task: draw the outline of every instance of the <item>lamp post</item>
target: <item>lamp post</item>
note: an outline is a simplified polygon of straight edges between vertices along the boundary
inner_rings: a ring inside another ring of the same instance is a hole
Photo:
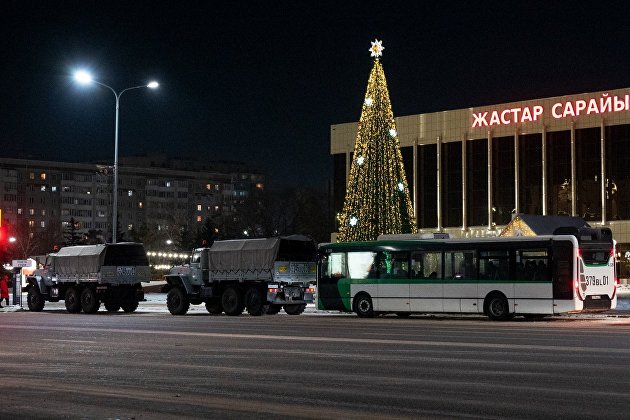
[[[114,94],[115,100],[115,140],[114,163],[114,173],[113,198],[112,235],[112,243],[115,244],[117,240],[117,218],[118,184],[118,144],[119,122],[119,108],[120,98],[124,92],[135,89],[146,88],[156,89],[159,85],[157,81],[152,81],[145,85],[133,86],[122,90],[117,93],[113,88],[108,85],[93,79],[91,75],[84,71],[77,71],[74,76],[75,80],[81,84],[87,84],[94,83],[108,89]]]

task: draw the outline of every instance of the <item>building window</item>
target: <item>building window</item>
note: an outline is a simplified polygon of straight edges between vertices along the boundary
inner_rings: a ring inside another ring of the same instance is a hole
[[[206,188],[207,190],[211,190],[212,188],[212,184],[208,183],[207,185],[206,183]]]
[[[51,189],[52,192],[56,192],[57,191],[57,187],[56,186],[52,186]]]
[[[257,189],[261,189],[261,191],[264,187],[265,186],[261,183],[257,183],[256,186]]]
[[[17,210],[17,214],[22,215],[23,213],[22,208],[18,208]]]
[[[201,222],[202,220],[202,215],[201,217],[200,215],[196,217],[197,222]]]
[[[46,210],[44,209],[41,210],[41,215],[44,216],[46,216]]]
[[[34,215],[35,213],[35,209],[31,208],[30,210],[29,208],[29,215]]]
[[[139,202],[138,205],[138,206],[141,210],[143,207],[143,202]]]
[[[30,173],[29,174],[29,178],[32,180],[36,179],[35,178],[35,174],[32,172]]]
[[[171,182],[169,181],[166,182],[166,187],[171,187]]]
[[[197,206],[197,211],[201,211],[202,210],[202,206],[203,205],[199,204]]]
[[[40,189],[40,191],[45,192],[46,190],[46,186],[44,185],[42,185]]]
[[[45,221],[41,221],[40,224],[40,226],[41,228],[45,228]]]
[[[41,173],[40,175],[40,179],[42,180],[46,180],[46,173]]]
[[[132,190],[128,190],[128,195],[129,197],[133,196],[133,191]]]
[[[32,228],[33,226],[34,228],[35,222],[33,220],[29,220],[28,222],[28,226]]]

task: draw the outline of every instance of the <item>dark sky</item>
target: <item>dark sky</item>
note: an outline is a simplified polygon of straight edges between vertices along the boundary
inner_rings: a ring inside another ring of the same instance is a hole
[[[2,155],[11,157],[38,156],[46,159],[75,161],[114,160],[114,95],[105,88],[76,86],[71,76],[77,68],[89,69],[97,79],[118,90],[157,79],[162,86],[156,91],[142,89],[125,93],[121,99],[119,156],[156,153],[213,160],[242,160],[267,170],[271,189],[301,185],[324,188],[330,175],[330,125],[358,120],[372,62],[368,50],[374,37],[384,41],[383,62],[395,116],[407,115],[630,86],[630,6],[623,2],[528,2],[322,1],[197,1],[124,1],[2,1],[0,5],[0,71]]]

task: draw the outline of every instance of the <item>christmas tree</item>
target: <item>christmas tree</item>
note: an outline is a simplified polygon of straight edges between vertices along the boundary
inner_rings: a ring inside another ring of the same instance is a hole
[[[369,79],[365,98],[362,109],[343,209],[342,213],[338,216],[340,222],[338,237],[338,241],[358,241],[375,240],[381,234],[411,233],[417,231],[396,128],[384,72],[380,59],[383,50],[382,41],[375,40],[370,50],[375,60]]]

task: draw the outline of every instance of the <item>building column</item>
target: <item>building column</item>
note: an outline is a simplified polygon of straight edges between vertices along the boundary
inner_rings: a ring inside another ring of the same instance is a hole
[[[437,136],[437,151],[436,155],[437,161],[437,229],[440,233],[443,229],[442,224],[442,208],[441,210],[442,205],[441,184],[441,148],[442,144],[441,140],[441,136]]]
[[[520,213],[519,187],[520,176],[519,169],[519,133],[517,128],[514,135],[514,176],[515,200],[514,207],[516,214]]]
[[[467,153],[467,134],[465,134],[462,139],[462,230],[465,231],[468,229],[467,224]]]
[[[570,140],[571,150],[571,216],[577,216],[576,193],[576,161],[575,138],[575,122],[572,121],[571,126],[571,136]]]
[[[487,211],[488,221],[488,229],[492,229],[493,224],[492,199],[493,186],[492,177],[492,167],[493,169],[492,160],[492,132],[488,130],[487,134],[487,138],[488,146],[487,151],[488,181],[487,179],[488,185],[487,199],[488,205]]]
[[[607,220],[606,215],[607,208],[606,205],[606,189],[607,185],[606,172],[606,159],[605,136],[605,130],[604,119],[602,118],[600,129],[600,149],[601,185],[601,224],[605,225]]]
[[[542,178],[541,182],[542,192],[542,215],[547,215],[547,173],[546,162],[547,158],[546,141],[546,127],[547,126],[543,125],[542,130],[541,158],[542,164]]]
[[[417,223],[418,221],[417,195],[418,185],[418,177],[417,158],[418,138],[416,137],[413,147],[413,206],[413,212]]]

